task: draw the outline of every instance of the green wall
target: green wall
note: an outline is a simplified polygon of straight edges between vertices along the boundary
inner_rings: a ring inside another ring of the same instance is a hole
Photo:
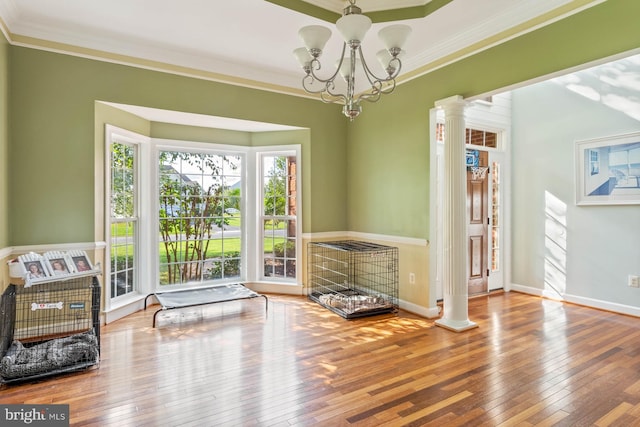
[[[0,160],[0,171],[10,178],[10,190],[0,188],[0,202],[7,201],[0,210],[0,246],[94,241],[95,190],[94,179],[103,172],[95,162],[97,130],[95,101],[106,101],[275,123],[308,128],[309,144],[303,147],[304,195],[304,232],[351,231],[428,239],[429,209],[429,111],[436,100],[458,94],[467,97],[502,88],[587,62],[640,47],[640,27],[635,20],[640,14],[640,3],[636,0],[609,0],[588,10],[403,84],[377,104],[363,104],[363,114],[351,123],[339,114],[339,107],[312,100],[15,46],[8,47],[1,45],[0,64],[8,68],[9,98],[11,125],[6,137],[6,112],[0,119],[0,130],[5,128],[5,137],[0,133],[0,149],[8,150],[7,160]],[[6,90],[0,101],[6,106]]]
[[[349,187],[348,224],[351,231],[421,238],[429,238],[429,111],[437,100],[456,95],[467,97],[482,94],[582,64],[640,47],[640,26],[637,19],[640,14],[640,0],[609,0],[585,11],[403,84],[392,94],[374,104],[363,103],[363,112],[349,127],[348,168],[347,172]]]
[[[9,148],[8,127],[9,122],[8,89],[9,85],[8,62],[9,45],[3,34],[0,34],[0,248],[8,246],[8,207],[9,197],[8,152]]]
[[[103,133],[101,119],[96,122],[96,101],[105,101],[282,124],[312,129],[304,158],[314,166],[303,164],[309,171],[307,194],[304,194],[305,214],[304,233],[346,230],[346,170],[334,167],[334,159],[346,158],[346,123],[333,106],[311,100],[245,88],[31,49],[12,46],[9,64],[10,70],[12,125],[10,131],[9,173],[11,178],[9,221],[11,225],[8,245],[19,245],[94,241],[95,177],[101,178],[102,170],[95,160],[96,141]],[[150,128],[163,133],[161,124],[153,124]],[[100,111],[119,114],[101,106]]]

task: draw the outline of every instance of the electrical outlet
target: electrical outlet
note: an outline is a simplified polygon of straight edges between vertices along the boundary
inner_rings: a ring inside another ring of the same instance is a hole
[[[409,283],[411,284],[415,284],[415,274],[413,273],[409,273]]]
[[[640,276],[634,275],[629,275],[628,278],[628,286],[631,287],[639,288],[640,286]]]

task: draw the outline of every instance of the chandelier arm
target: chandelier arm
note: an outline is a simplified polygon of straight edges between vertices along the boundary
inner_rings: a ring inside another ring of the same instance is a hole
[[[345,104],[347,99],[345,95],[341,94],[335,94],[327,90],[320,93],[321,100],[326,103],[330,103]]]
[[[396,84],[395,79],[390,81],[390,86],[383,90],[381,86],[377,87],[373,87],[373,91],[371,92],[361,94],[358,99],[363,100],[370,102],[376,102],[380,99],[381,95],[391,94],[395,90]]]
[[[308,85],[312,85],[315,80],[311,74],[308,74],[303,77],[302,82],[303,89],[307,92],[313,94],[320,94],[325,91],[327,90],[327,85],[328,83],[323,85],[320,89],[313,89]]]
[[[343,104],[342,112],[351,122],[361,113],[362,109],[360,102],[364,100],[371,102],[377,102],[383,94],[390,94],[395,90],[396,84],[395,78],[400,75],[401,63],[399,56],[402,51],[400,47],[393,47],[376,55],[383,63],[386,74],[384,78],[377,76],[371,69],[365,60],[361,45],[364,34],[371,25],[371,20],[366,17],[343,18],[349,15],[362,15],[361,9],[355,5],[356,0],[347,0],[349,4],[343,11],[343,17],[339,19],[336,25],[345,39],[335,72],[327,78],[322,78],[317,73],[322,69],[319,57],[326,42],[330,35],[325,31],[320,31],[316,28],[303,28],[300,33],[307,46],[307,52],[302,48],[297,49],[293,52],[304,69],[305,75],[302,80],[302,86],[307,93],[317,94],[323,102]],[[362,63],[363,70],[370,87],[362,92],[356,94],[356,70],[358,61]],[[337,93],[335,81],[339,74],[346,82],[346,90],[342,93]],[[404,37],[408,36],[407,29],[402,29],[400,36]],[[349,45],[349,58],[345,57]]]
[[[332,97],[341,99],[345,102],[346,102],[348,98],[348,94],[346,95],[342,93],[337,93],[333,92],[333,89],[335,89],[335,84],[332,84],[330,88],[328,84],[327,85],[326,90],[322,92],[325,93]]]
[[[374,86],[374,81],[386,82],[392,80],[397,76],[399,71],[399,67],[393,75],[389,75],[385,78],[381,78],[377,76],[374,72],[372,72],[364,58],[361,47],[359,45],[358,49],[358,53],[360,57],[365,74],[370,84]],[[399,65],[401,61],[397,58],[393,58],[392,61],[397,60]]]
[[[333,75],[328,78],[324,79],[320,77],[316,74],[314,70],[321,70],[321,64],[318,58],[315,58],[311,61],[310,74],[314,79],[320,82],[325,83],[333,82],[337,76],[338,76],[346,48],[346,43],[343,43],[343,46],[340,63],[339,63],[337,68]]]

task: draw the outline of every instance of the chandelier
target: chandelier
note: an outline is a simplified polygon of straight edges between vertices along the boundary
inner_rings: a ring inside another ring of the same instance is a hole
[[[299,34],[305,46],[294,50],[294,54],[300,63],[305,73],[301,85],[307,93],[320,94],[322,101],[329,103],[343,104],[343,114],[352,121],[362,112],[361,101],[377,102],[383,94],[389,94],[395,89],[396,83],[395,79],[400,74],[402,47],[411,31],[410,26],[398,24],[382,28],[378,34],[386,49],[379,51],[376,56],[383,68],[383,76],[379,77],[371,71],[362,53],[361,44],[372,23],[371,19],[361,13],[361,9],[355,5],[355,0],[349,0],[349,5],[343,10],[343,15],[336,23],[337,29],[344,39],[342,54],[336,64],[336,71],[326,79],[315,73],[321,69],[320,58],[323,49],[331,35],[331,31],[324,26],[314,25],[304,27],[299,30]],[[358,93],[356,87],[356,73],[365,76],[370,86]],[[335,82],[339,74],[346,84],[346,90],[339,89]]]

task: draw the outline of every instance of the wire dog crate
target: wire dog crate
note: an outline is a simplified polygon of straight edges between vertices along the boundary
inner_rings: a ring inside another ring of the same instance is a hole
[[[100,286],[96,276],[85,276],[70,279],[47,282],[28,287],[12,284],[5,290],[0,301],[0,319],[2,323],[0,330],[0,382],[6,383],[36,379],[46,376],[82,369],[97,364],[99,360],[100,342],[100,325],[99,321],[100,299]]]
[[[309,298],[346,319],[398,311],[398,285],[399,281],[398,258],[398,248],[360,241],[346,240],[329,242],[309,242],[307,255],[308,265],[307,271],[310,289]]]

